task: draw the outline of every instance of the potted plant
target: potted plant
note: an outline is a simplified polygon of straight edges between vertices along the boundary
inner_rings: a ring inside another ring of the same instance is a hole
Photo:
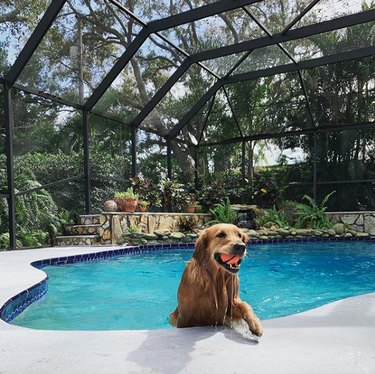
[[[191,193],[186,195],[186,201],[185,212],[190,213],[194,213],[196,208],[196,195]]]
[[[138,203],[139,211],[142,212],[147,212],[148,207],[150,204],[149,202],[144,200],[140,200]]]
[[[134,213],[136,209],[138,202],[138,195],[134,193],[134,192],[131,186],[124,192],[119,192],[115,193],[114,197],[114,201],[116,202],[118,206],[121,211],[126,212]]]

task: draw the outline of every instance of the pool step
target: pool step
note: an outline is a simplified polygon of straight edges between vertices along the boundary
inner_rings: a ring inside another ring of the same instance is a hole
[[[57,246],[65,246],[80,245],[84,246],[89,245],[94,245],[99,244],[100,240],[100,236],[98,235],[66,235],[62,236],[56,236],[54,239],[54,245]]]
[[[81,215],[78,217],[77,224],[80,225],[97,225],[101,223],[100,220],[100,214],[90,214],[88,215]]]
[[[103,230],[100,224],[79,224],[77,225],[67,225],[65,228],[65,234],[70,236],[75,235],[98,235],[102,236]]]

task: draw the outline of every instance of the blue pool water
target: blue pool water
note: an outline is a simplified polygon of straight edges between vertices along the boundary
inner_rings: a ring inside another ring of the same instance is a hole
[[[49,276],[48,284],[49,290],[43,299],[33,304],[13,320],[13,324],[40,329],[75,330],[155,329],[169,327],[168,315],[176,307],[176,293],[186,261],[191,258],[192,249],[175,249],[144,253],[139,255],[123,256],[109,260],[60,266],[48,266],[43,269]],[[259,317],[265,319],[297,313],[343,298],[375,291],[375,243],[357,242],[320,243],[304,243],[259,245],[249,246],[247,258],[243,262],[239,273],[241,282],[241,298],[251,304]]]

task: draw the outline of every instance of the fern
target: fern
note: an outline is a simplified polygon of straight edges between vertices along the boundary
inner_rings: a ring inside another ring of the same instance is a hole
[[[327,207],[326,205],[330,197],[336,191],[334,191],[329,194],[325,196],[320,204],[319,204],[311,197],[307,195],[304,195],[303,199],[307,200],[309,204],[297,204],[297,210],[299,214],[298,225],[300,227],[310,227],[315,229],[326,228],[331,227],[331,223],[329,218],[326,213]]]
[[[227,198],[225,202],[218,204],[212,209],[210,209],[210,211],[214,219],[213,220],[208,222],[207,224],[210,225],[218,223],[233,223],[235,222],[237,218],[237,214],[231,207],[229,198]]]
[[[270,222],[274,223],[281,227],[288,226],[288,222],[283,213],[284,212],[278,211],[273,205],[273,208],[269,209],[265,214],[257,217],[256,220],[257,223],[262,226],[267,223]]]

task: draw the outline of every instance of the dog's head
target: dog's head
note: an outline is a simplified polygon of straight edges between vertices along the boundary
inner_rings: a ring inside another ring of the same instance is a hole
[[[205,230],[201,233],[196,242],[193,257],[198,263],[202,265],[211,261],[215,264],[216,267],[221,268],[230,273],[234,274],[238,272],[243,258],[246,254],[246,248],[247,236],[244,232],[234,225],[230,224],[216,224]]]

